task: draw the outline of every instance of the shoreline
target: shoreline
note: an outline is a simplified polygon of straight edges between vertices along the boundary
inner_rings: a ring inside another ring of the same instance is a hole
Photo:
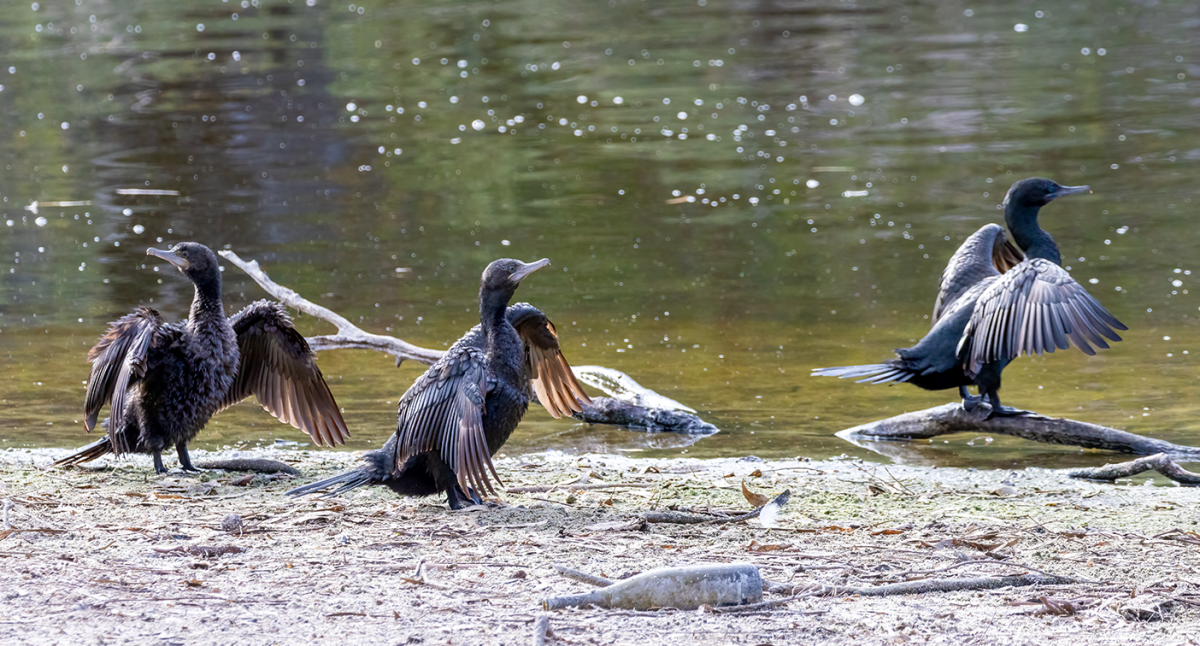
[[[1200,619],[1200,488],[1112,484],[1071,480],[1058,470],[983,471],[878,464],[856,460],[672,459],[545,453],[497,459],[496,466],[506,486],[635,484],[626,488],[563,489],[537,493],[501,493],[506,506],[449,512],[441,498],[405,498],[379,487],[364,488],[335,499],[285,499],[283,491],[353,467],[360,453],[264,448],[238,451],[194,451],[194,460],[255,457],[285,461],[303,472],[296,478],[218,472],[155,477],[148,457],[103,462],[99,469],[39,470],[69,449],[0,449],[0,498],[13,500],[12,529],[0,542],[0,637],[7,643],[36,644],[71,640],[208,644],[385,640],[389,643],[530,643],[536,619],[548,615],[554,643],[912,643],[973,640],[997,644],[1026,644],[1066,638],[1086,645],[1139,643],[1152,625],[1157,643],[1192,644]],[[804,586],[874,586],[915,579],[1002,576],[1037,571],[1074,578],[1074,584],[880,597],[811,597],[749,615],[574,609],[544,613],[540,598],[585,591],[587,586],[558,576],[553,564],[615,578],[662,566],[745,560],[759,566],[764,578]],[[793,493],[772,529],[755,520],[721,525],[646,525],[639,531],[622,522],[654,509],[749,511],[741,483],[762,494]],[[225,533],[221,521],[234,512],[243,518],[243,533]],[[237,548],[220,556],[198,548]]]

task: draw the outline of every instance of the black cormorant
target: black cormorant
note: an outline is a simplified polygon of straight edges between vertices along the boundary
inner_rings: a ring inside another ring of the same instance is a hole
[[[256,301],[231,318],[226,318],[221,300],[221,276],[216,256],[205,245],[182,241],[168,250],[148,249],[146,254],[157,256],[177,267],[196,287],[188,321],[166,325],[156,310],[143,306],[115,322],[87,355],[93,365],[87,389],[85,430],[94,430],[101,407],[110,403],[107,436],[54,463],[59,466],[85,463],[106,454],[147,453],[153,455],[155,471],[165,473],[160,452],[174,445],[184,471],[195,471],[186,446],[197,434],[212,415],[254,394],[262,407],[276,417],[308,433],[317,445],[343,444],[349,433],[335,401],[315,362],[315,356],[302,335],[295,330],[282,304],[266,301]]]
[[[895,350],[898,357],[880,364],[814,369],[813,376],[864,377],[863,383],[907,382],[930,391],[958,387],[966,410],[972,410],[977,402],[986,397],[991,409],[988,416],[1022,414],[1026,412],[1001,406],[998,394],[1002,372],[1009,362],[1023,354],[1046,353],[1074,345],[1088,355],[1096,354],[1092,347],[1109,348],[1105,340],[1121,341],[1115,330],[1127,330],[1061,267],[1061,257],[1053,238],[1038,225],[1039,209],[1057,197],[1089,191],[1089,186],[1066,187],[1044,178],[1031,178],[1015,182],[1004,199],[1005,219],[1019,250],[1008,242],[1001,226],[989,223],[970,236],[956,252],[945,269],[933,314],[934,323],[930,332],[913,347]],[[965,387],[973,384],[979,388],[980,397],[971,397]]]
[[[582,410],[582,405],[590,403],[560,351],[555,328],[540,310],[525,303],[507,306],[522,279],[550,262],[545,259],[529,264],[510,259],[493,261],[483,272],[479,294],[480,323],[465,334],[405,392],[398,404],[398,427],[381,449],[365,454],[362,467],[287,492],[293,496],[336,487],[328,495],[336,495],[363,485],[384,485],[403,495],[424,496],[444,492],[451,510],[461,508],[463,498],[480,502],[480,491],[494,492],[489,475],[499,481],[490,458],[505,443],[525,413],[533,396],[556,418]]]

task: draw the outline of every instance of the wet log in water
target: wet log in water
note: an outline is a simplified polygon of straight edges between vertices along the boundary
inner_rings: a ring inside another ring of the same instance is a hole
[[[960,404],[954,403],[909,413],[843,430],[837,435],[849,441],[869,439],[874,440],[915,440],[962,432],[1008,435],[1039,442],[1143,455],[1162,453],[1178,457],[1200,458],[1200,447],[1180,445],[1090,423],[1062,418],[1054,418],[1033,414],[1016,417],[996,417],[985,421],[985,407],[972,413],[963,410]]]

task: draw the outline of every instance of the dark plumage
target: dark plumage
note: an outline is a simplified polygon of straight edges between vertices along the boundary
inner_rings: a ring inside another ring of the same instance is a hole
[[[525,302],[507,307],[521,279],[550,262],[546,260],[528,264],[506,258],[491,263],[483,273],[479,295],[480,323],[465,334],[407,390],[398,403],[398,428],[381,449],[366,454],[360,468],[287,492],[294,496],[332,488],[328,495],[336,495],[366,484],[382,484],[403,495],[424,496],[444,491],[451,509],[460,508],[463,498],[479,500],[478,492],[494,492],[490,478],[499,480],[490,459],[508,439],[526,411],[533,396],[556,418],[581,410],[589,400],[560,352],[555,328],[542,312]]]
[[[217,259],[210,249],[198,243],[183,242],[166,251],[148,248],[147,253],[169,261],[194,283],[195,293],[188,320],[166,325],[155,310],[142,306],[114,323],[87,356],[93,366],[87,388],[85,430],[94,430],[102,406],[111,404],[106,437],[53,464],[60,466],[80,464],[112,452],[118,456],[131,452],[152,454],[156,472],[165,473],[160,453],[167,447],[176,447],[182,469],[194,471],[186,447],[212,415],[254,394],[266,411],[309,434],[318,445],[342,444],[349,433],[306,340],[295,330],[282,304],[257,301],[227,320],[221,299],[221,277]]]
[[[1074,345],[1090,356],[1096,353],[1092,347],[1109,348],[1105,340],[1121,341],[1115,330],[1127,330],[1061,267],[1060,253],[1052,237],[1038,226],[1039,209],[1057,197],[1089,191],[1087,186],[1065,187],[1045,178],[1029,178],[1013,184],[1005,198],[1005,216],[1010,232],[1024,254],[1005,239],[1003,228],[994,224],[985,225],[963,243],[946,266],[933,315],[933,329],[914,347],[895,350],[898,357],[879,364],[814,369],[813,376],[864,377],[863,383],[907,382],[930,391],[958,387],[968,411],[985,396],[991,407],[988,417],[1023,413],[1001,405],[998,395],[1001,373],[1008,363],[1023,354],[1050,352]],[[977,399],[967,395],[967,385],[976,385],[981,393]]]

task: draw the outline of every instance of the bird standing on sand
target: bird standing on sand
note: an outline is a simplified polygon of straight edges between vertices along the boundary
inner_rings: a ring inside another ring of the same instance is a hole
[[[398,404],[398,428],[381,449],[366,454],[360,468],[287,492],[293,496],[336,487],[328,495],[336,495],[363,485],[384,485],[403,495],[424,496],[445,492],[450,509],[459,509],[464,499],[479,503],[482,491],[494,492],[490,478],[500,480],[490,459],[505,443],[525,413],[533,396],[556,418],[582,410],[582,405],[590,403],[560,351],[555,328],[541,311],[525,303],[507,307],[522,279],[550,263],[545,259],[529,264],[506,258],[490,263],[482,275],[479,297],[480,323],[465,334],[405,392]]]
[[[53,464],[57,466],[76,465],[112,452],[118,456],[131,452],[152,454],[156,473],[166,473],[160,453],[167,447],[175,446],[183,471],[195,471],[186,447],[212,415],[254,394],[263,408],[282,421],[308,433],[317,445],[343,444],[349,432],[305,338],[295,330],[282,304],[266,301],[256,301],[231,318],[226,318],[221,300],[222,282],[217,258],[209,248],[195,242],[181,242],[169,250],[147,249],[147,253],[175,265],[196,287],[188,320],[166,325],[156,310],[142,306],[114,323],[87,356],[93,365],[87,389],[85,430],[93,430],[102,406],[111,404],[106,437]]]
[[[1127,329],[1061,267],[1061,255],[1052,237],[1038,225],[1039,209],[1058,197],[1090,191],[1088,186],[1062,186],[1049,179],[1031,178],[1015,182],[1004,199],[1006,223],[1019,249],[1008,242],[1000,225],[986,224],[962,244],[945,269],[933,314],[934,323],[930,332],[913,347],[895,350],[898,357],[879,364],[814,369],[813,376],[864,377],[859,383],[907,382],[929,391],[958,387],[966,410],[971,411],[985,397],[991,407],[987,417],[1020,415],[1027,412],[1002,406],[998,396],[1003,368],[1022,354],[1047,353],[1074,345],[1088,355],[1096,354],[1092,347],[1109,348],[1105,340],[1121,341],[1115,331]],[[979,397],[969,396],[966,387],[973,384],[979,388]]]

